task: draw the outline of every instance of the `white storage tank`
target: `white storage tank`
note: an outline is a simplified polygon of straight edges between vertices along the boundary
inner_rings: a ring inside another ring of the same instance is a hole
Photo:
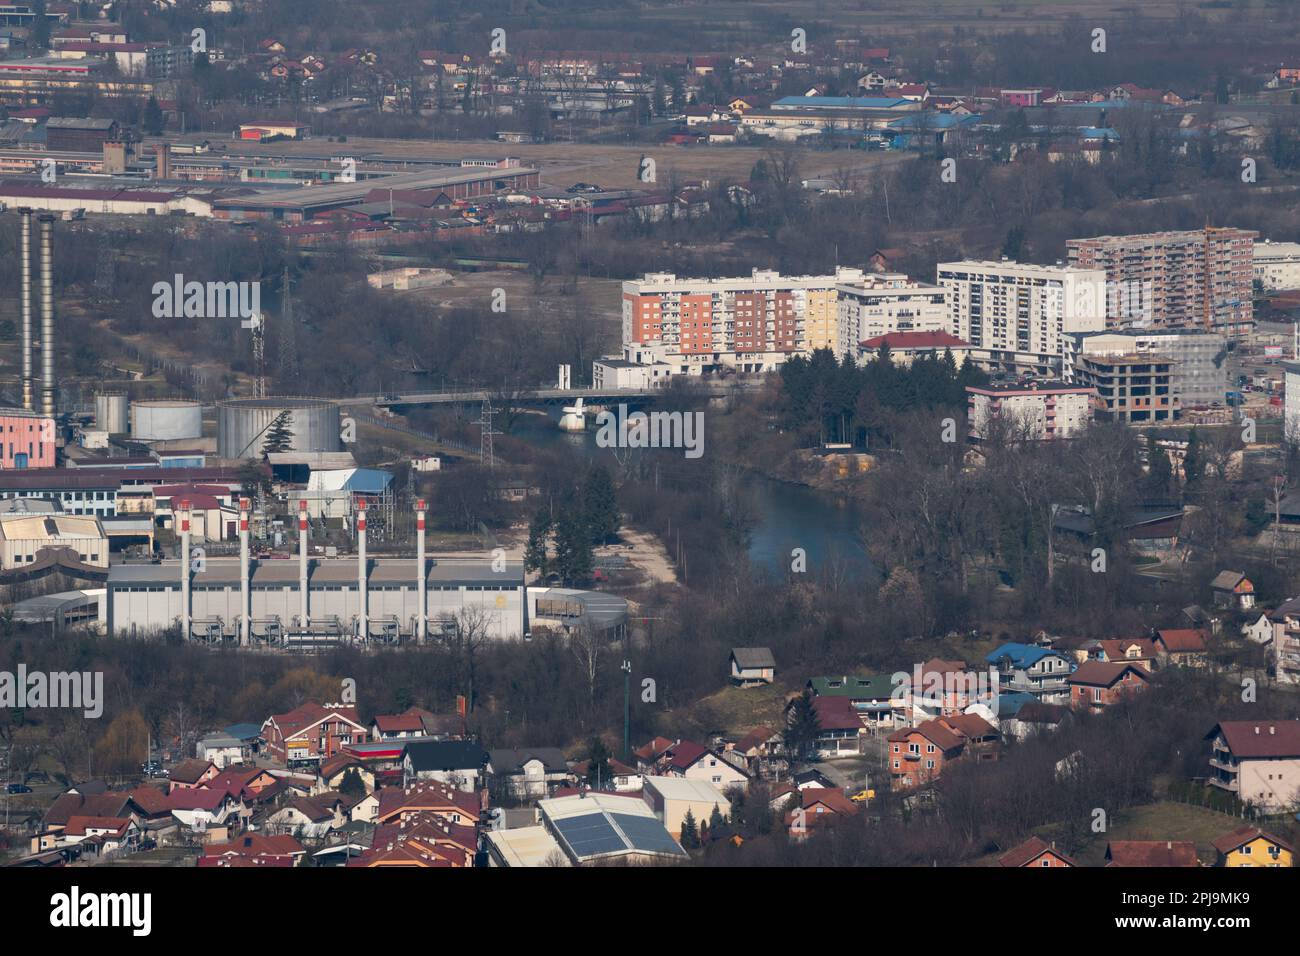
[[[131,435],[133,439],[145,441],[160,441],[197,438],[202,436],[202,406],[200,402],[184,400],[151,400],[135,402],[131,404]]]
[[[110,434],[126,434],[129,429],[129,402],[126,394],[96,394],[95,399],[95,413],[96,423],[99,429]]]
[[[303,452],[336,452],[342,450],[340,410],[338,405],[326,399],[289,397],[227,399],[218,404],[218,456],[231,459],[260,457],[270,428],[279,416],[284,415],[286,427],[290,436],[287,450]]]

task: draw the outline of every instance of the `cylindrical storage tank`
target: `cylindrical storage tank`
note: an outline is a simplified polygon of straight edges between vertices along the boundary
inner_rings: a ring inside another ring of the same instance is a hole
[[[138,440],[153,441],[198,438],[202,436],[202,406],[200,402],[184,400],[150,400],[131,403],[131,437]]]
[[[231,399],[218,404],[218,456],[225,458],[260,458],[273,423],[282,413],[288,413],[286,423],[290,436],[286,450],[305,452],[334,452],[342,450],[339,406],[327,400],[308,398],[269,397],[265,398]]]
[[[95,398],[95,417],[98,428],[112,434],[126,434],[129,430],[129,402],[126,394],[97,394]]]

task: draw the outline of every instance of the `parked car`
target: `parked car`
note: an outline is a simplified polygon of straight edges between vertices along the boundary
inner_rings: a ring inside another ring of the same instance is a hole
[[[9,783],[6,789],[8,794],[22,794],[33,793],[32,788],[20,783]]]

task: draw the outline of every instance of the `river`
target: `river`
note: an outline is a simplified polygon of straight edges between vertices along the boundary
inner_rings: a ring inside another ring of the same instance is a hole
[[[808,573],[817,574],[830,562],[843,572],[855,576],[865,576],[872,566],[858,531],[866,523],[860,509],[832,494],[810,487],[782,482],[748,470],[741,480],[741,489],[748,499],[753,518],[748,553],[753,566],[782,578],[791,571],[793,548],[804,548]],[[546,418],[536,415],[523,416],[511,432],[511,437],[541,447],[567,444],[588,460],[601,451],[595,444],[595,431],[589,416],[587,432],[570,434],[557,428],[558,412],[552,412]]]

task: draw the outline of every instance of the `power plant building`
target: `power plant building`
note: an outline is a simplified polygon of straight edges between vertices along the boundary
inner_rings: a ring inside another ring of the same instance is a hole
[[[250,562],[249,599],[252,642],[293,643],[297,636],[308,634],[321,640],[356,638],[361,617],[359,561],[354,557],[314,558],[308,561],[307,623],[301,620],[300,564],[291,560],[266,560]],[[462,616],[481,619],[487,637],[498,639],[521,638],[525,630],[524,573],[520,561],[504,561],[494,570],[492,559],[437,559],[428,560],[425,578],[427,632],[435,636]],[[183,625],[182,563],[173,559],[159,564],[113,565],[107,585],[107,627],[110,635],[152,636]],[[419,610],[418,559],[382,557],[366,561],[366,617],[370,640],[408,638],[417,635]],[[237,638],[241,625],[241,564],[238,558],[209,558],[190,577],[191,638],[216,640]]]

